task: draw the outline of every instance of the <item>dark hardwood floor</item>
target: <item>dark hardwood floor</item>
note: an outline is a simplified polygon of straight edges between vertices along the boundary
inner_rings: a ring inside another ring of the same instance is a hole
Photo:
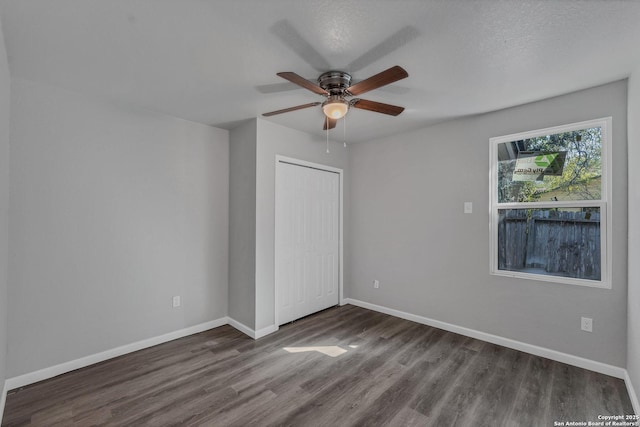
[[[282,327],[276,333],[255,341],[230,327],[225,326],[113,359],[8,393],[3,426],[293,426],[553,426],[555,421],[597,421],[598,415],[632,414],[633,410],[622,380],[360,308],[349,305],[330,309]]]

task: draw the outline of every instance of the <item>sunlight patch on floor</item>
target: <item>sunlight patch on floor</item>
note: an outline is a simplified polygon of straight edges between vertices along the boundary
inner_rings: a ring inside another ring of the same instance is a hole
[[[337,346],[306,346],[304,347],[283,347],[284,350],[290,353],[296,353],[309,352],[316,351],[331,357],[336,357],[342,355],[348,351]]]

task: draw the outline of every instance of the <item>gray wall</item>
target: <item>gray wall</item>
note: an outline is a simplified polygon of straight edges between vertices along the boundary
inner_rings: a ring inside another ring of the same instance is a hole
[[[627,370],[636,393],[640,393],[640,262],[640,225],[637,221],[629,220],[628,245],[629,272],[628,309],[628,325]],[[640,161],[640,65],[632,75],[629,81],[628,115],[629,145],[629,189],[628,194],[630,219],[636,219],[640,208],[640,171],[637,166]],[[640,407],[635,409],[640,411]]]
[[[417,131],[354,146],[350,155],[351,195],[349,297],[418,315],[621,367],[626,365],[627,245],[627,141],[626,129],[627,85],[625,80],[599,87],[518,107],[444,123]],[[613,288],[608,290],[494,276],[489,274],[489,138],[514,133],[602,117],[613,116]],[[594,333],[581,332],[580,316],[593,317]],[[473,201],[473,214],[463,214],[464,201]],[[372,289],[373,279],[381,280],[380,290]]]
[[[12,377],[222,317],[227,316],[228,262],[228,132],[223,130],[120,105],[116,105],[46,85],[13,78],[11,106],[11,135],[12,139],[10,229],[8,353],[7,374]],[[172,295],[182,295],[182,308],[172,309]]]
[[[330,142],[330,153],[326,153],[326,140],[318,137],[284,127],[258,118],[257,123],[257,159],[256,234],[256,331],[274,325],[275,321],[274,283],[275,209],[275,156],[278,154],[302,160],[340,168],[345,171],[345,192],[344,199],[347,203],[345,210],[345,218],[348,214],[348,168],[349,148],[343,147],[342,143]],[[330,135],[343,135],[339,128]]]
[[[3,390],[5,375],[7,344],[7,285],[8,253],[8,221],[9,199],[9,153],[10,99],[10,77],[6,52],[2,29],[0,24],[0,394]],[[2,417],[3,407],[0,406],[0,421]]]
[[[230,317],[254,330],[255,325],[255,254],[256,196],[256,147],[257,129],[256,120],[254,119],[230,131],[229,140],[230,161],[229,192],[229,301],[228,313]]]

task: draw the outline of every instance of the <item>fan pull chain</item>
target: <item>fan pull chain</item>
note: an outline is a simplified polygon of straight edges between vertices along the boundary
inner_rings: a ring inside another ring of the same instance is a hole
[[[327,129],[326,136],[326,153],[328,154],[330,153],[329,146],[329,119],[327,115],[326,120],[326,131]]]
[[[343,145],[346,149],[347,146],[346,139],[346,116],[344,116],[343,119]]]

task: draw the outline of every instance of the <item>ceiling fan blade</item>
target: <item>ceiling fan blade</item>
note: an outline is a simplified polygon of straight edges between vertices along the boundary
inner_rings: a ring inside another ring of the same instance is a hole
[[[420,36],[420,32],[414,27],[410,26],[406,26],[399,30],[377,45],[373,47],[368,51],[364,53],[344,68],[348,69],[351,72],[355,72],[359,71],[367,66],[372,64],[385,56],[398,49]]]
[[[291,72],[281,72],[276,74],[277,75],[296,84],[317,94],[322,95],[329,95],[329,93],[316,84],[302,77],[295,73]]]
[[[317,71],[323,72],[332,68],[327,60],[315,49],[293,25],[286,20],[282,20],[275,23],[269,30],[295,53]]]
[[[262,114],[264,115],[262,116],[271,116],[298,110],[316,106],[321,104],[321,102],[313,102],[311,103],[305,104],[274,111]]]
[[[360,99],[352,101],[352,107],[356,108],[370,111],[396,116],[404,111],[404,107],[401,107],[393,105],[378,102]]]
[[[325,117],[324,123],[323,130],[332,129],[336,127],[337,119],[334,119]]]
[[[347,89],[347,92],[354,96],[370,91],[408,77],[408,73],[401,66],[395,66],[353,85]]]

